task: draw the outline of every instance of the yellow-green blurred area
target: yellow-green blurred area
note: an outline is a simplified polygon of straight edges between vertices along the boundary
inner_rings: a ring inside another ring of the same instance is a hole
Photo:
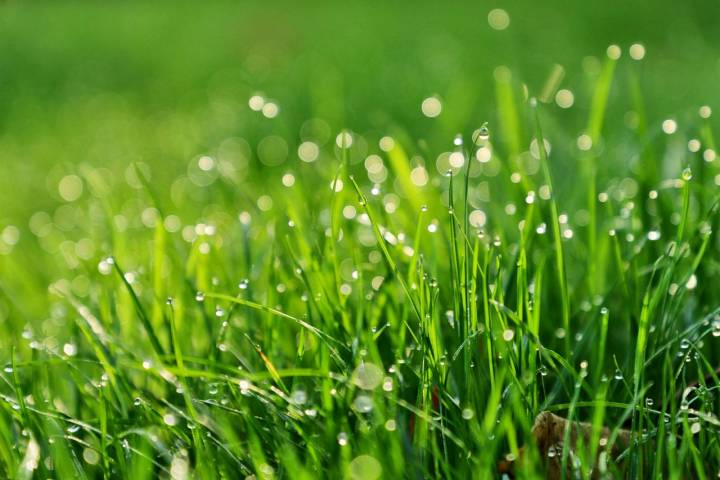
[[[494,118],[495,103],[493,73],[497,65],[508,65],[517,81],[526,84],[531,95],[539,95],[555,63],[566,69],[562,85],[574,93],[577,106],[555,117],[580,132],[584,124],[592,80],[609,44],[619,44],[627,56],[627,47],[638,41],[646,48],[642,86],[650,99],[649,117],[680,114],[708,102],[720,77],[720,30],[714,22],[720,10],[715,2],[546,2],[526,1],[500,2],[247,2],[4,2],[0,8],[0,144],[2,221],[24,223],[24,217],[35,210],[51,208],[58,200],[57,180],[83,162],[120,172],[133,160],[152,164],[154,181],[166,182],[185,170],[190,157],[215,149],[226,138],[239,137],[247,141],[252,153],[263,136],[280,134],[290,145],[286,164],[293,162],[294,141],[300,142],[300,126],[309,118],[323,118],[333,133],[342,128],[378,132],[397,126],[436,146],[446,144],[452,135]],[[272,120],[248,108],[248,98],[258,91],[275,101],[280,110]],[[422,117],[421,101],[432,94],[442,98],[442,115],[433,120]],[[508,27],[498,31],[489,24],[489,13],[499,7],[510,17]],[[251,160],[248,175],[261,174],[261,164]],[[622,102],[611,102],[611,109],[628,109]],[[628,94],[618,88],[614,98]]]
[[[619,45],[623,61],[610,94],[604,129],[600,175],[630,175],[640,148],[633,129],[638,127],[627,76],[634,71],[644,94],[651,139],[661,136],[660,119],[672,118],[683,126],[696,122],[698,106],[712,103],[720,73],[720,31],[713,22],[719,9],[714,2],[451,2],[4,2],[0,8],[0,222],[2,252],[14,251],[30,282],[42,286],[61,274],[53,274],[65,238],[75,261],[93,263],[119,246],[107,232],[132,232],[153,224],[153,203],[171,218],[170,232],[213,216],[233,220],[238,211],[253,210],[269,218],[273,197],[282,212],[282,202],[327,202],[330,183],[340,162],[335,137],[344,128],[357,132],[349,162],[363,184],[405,182],[411,166],[424,164],[434,186],[442,175],[455,133],[469,133],[488,121],[497,153],[527,151],[530,135],[527,121],[507,125],[498,115],[498,98],[522,113],[528,96],[545,97],[546,132],[553,145],[553,169],[577,169],[576,140],[586,127],[592,96],[609,45]],[[407,155],[387,169],[366,157],[380,152],[377,141],[391,134]],[[138,164],[158,197],[150,203],[133,166]],[[304,194],[282,199],[272,195],[297,180]],[[567,196],[573,175],[558,175],[558,197]],[[677,175],[681,162],[677,155],[666,162],[671,175]],[[486,191],[482,200],[503,209],[500,199]],[[498,82],[511,86],[500,92]]]

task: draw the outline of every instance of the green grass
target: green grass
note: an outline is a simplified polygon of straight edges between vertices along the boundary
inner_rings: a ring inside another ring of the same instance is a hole
[[[13,68],[4,77],[0,159],[7,174],[0,178],[0,423],[0,478],[35,478],[460,478],[499,478],[499,462],[510,461],[519,478],[544,478],[545,459],[530,435],[534,419],[542,410],[592,425],[589,444],[572,447],[570,423],[555,448],[569,478],[712,478],[720,471],[718,376],[720,333],[718,210],[720,170],[715,154],[712,80],[717,78],[717,49],[702,30],[710,4],[692,3],[668,29],[694,49],[687,59],[650,24],[663,13],[608,3],[602,7],[509,7],[510,28],[495,32],[485,20],[492,5],[439,8],[419,2],[416,13],[394,4],[384,16],[366,6],[272,5],[161,8],[138,5],[107,7],[5,5],[0,50]],[[620,429],[631,430],[633,442],[599,467],[593,459],[616,441]],[[280,104],[276,119],[247,106],[256,93]],[[263,17],[284,26],[285,37],[250,28]],[[436,96],[443,106],[437,119],[421,114],[422,99]],[[547,32],[545,53],[525,51],[526,39]],[[386,48],[418,31],[431,32],[429,41]],[[632,59],[627,47],[640,40],[647,48],[646,59]],[[570,109],[554,99],[558,88],[575,93]],[[498,46],[488,59],[477,59],[476,43]],[[434,35],[437,25],[461,25],[455,36]],[[635,20],[639,39],[614,24]],[[584,35],[581,19],[596,19],[593,35]],[[314,51],[302,56],[295,42]]]

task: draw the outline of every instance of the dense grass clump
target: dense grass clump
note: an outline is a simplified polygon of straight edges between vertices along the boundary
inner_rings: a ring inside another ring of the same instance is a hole
[[[636,43],[584,58],[583,71],[565,81],[565,68],[555,65],[534,84],[507,66],[490,67],[489,86],[472,100],[491,105],[482,117],[458,113],[463,103],[425,89],[405,122],[389,120],[372,109],[354,115],[372,120],[344,121],[333,78],[318,80],[312,106],[285,113],[282,102],[244,84],[245,77],[232,69],[211,80],[207,99],[184,98],[177,109],[162,113],[120,95],[82,91],[55,110],[71,141],[59,151],[90,150],[100,157],[59,163],[28,179],[51,193],[13,206],[0,228],[0,360],[0,476],[10,478],[472,478],[565,476],[569,478],[709,478],[720,472],[718,375],[720,335],[720,299],[714,291],[720,257],[718,202],[720,179],[711,106],[695,103],[667,116],[654,111],[645,89],[644,46]],[[532,431],[540,413],[561,422],[554,432]],[[34,134],[15,130],[3,140],[9,152]],[[34,154],[44,156],[60,140],[48,133]],[[70,133],[73,114],[99,119]],[[505,10],[490,15],[491,28],[507,29]]]

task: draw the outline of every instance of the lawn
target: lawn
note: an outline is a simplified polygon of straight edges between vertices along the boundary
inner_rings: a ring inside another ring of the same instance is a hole
[[[714,284],[720,274],[720,167],[716,143],[720,69],[720,5],[707,1],[503,2],[320,2],[139,2],[5,2],[0,5],[0,461],[0,478],[174,479],[617,478],[711,478],[720,475],[720,299]]]

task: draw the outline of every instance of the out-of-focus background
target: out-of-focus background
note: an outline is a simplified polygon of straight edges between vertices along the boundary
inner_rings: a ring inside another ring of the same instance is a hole
[[[1,221],[25,223],[25,216],[39,209],[52,208],[59,201],[57,181],[82,163],[119,172],[133,160],[155,166],[154,179],[167,181],[186,169],[190,157],[212,149],[228,137],[242,137],[250,146],[248,165],[261,167],[254,154],[256,143],[270,132],[299,141],[300,126],[309,118],[322,118],[333,131],[344,126],[359,131],[399,128],[423,135],[431,145],[446,144],[449,136],[492,118],[495,104],[493,70],[506,64],[531,93],[538,96],[555,63],[567,72],[561,84],[574,91],[579,106],[564,113],[561,121],[582,125],[588,104],[582,96],[592,86],[586,79],[587,70],[597,69],[608,45],[641,42],[645,47],[643,88],[652,100],[648,115],[676,115],[713,99],[720,74],[720,29],[716,27],[720,6],[712,2],[690,1],[616,2],[525,1],[481,2],[209,2],[199,5],[189,2],[5,2],[0,8],[0,150]],[[270,120],[248,108],[248,98],[259,91],[279,105],[278,116]],[[432,94],[443,99],[443,115],[434,122],[422,116],[420,102]],[[488,12],[498,6],[509,14],[508,27],[500,31],[489,25]],[[248,168],[248,180],[266,173],[264,168]],[[622,102],[610,102],[613,109],[623,109]],[[612,91],[615,98],[628,92]]]
[[[616,2],[521,1],[499,2],[206,2],[4,2],[0,8],[0,209],[1,253],[15,252],[13,267],[6,267],[5,286],[28,316],[43,314],[47,306],[32,294],[65,274],[59,258],[74,270],[85,261],[91,264],[123,243],[97,231],[114,230],[134,239],[155,222],[133,165],[139,165],[156,191],[163,215],[173,214],[170,231],[212,217],[217,224],[231,210],[257,210],[256,201],[284,191],[280,179],[290,170],[307,187],[327,185],[335,175],[339,157],[333,143],[341,128],[359,132],[349,161],[360,172],[366,156],[378,151],[376,140],[389,133],[400,142],[415,165],[424,163],[435,182],[448,167],[439,161],[457,132],[467,135],[487,120],[492,131],[497,124],[498,81],[513,84],[516,105],[548,88],[571,92],[562,99],[547,98],[545,128],[553,144],[553,168],[568,174],[556,178],[558,195],[563,200],[577,168],[576,139],[586,128],[592,93],[609,45],[618,44],[626,58],[631,44],[641,43],[643,61],[632,65],[647,103],[647,119],[673,118],[682,123],[697,123],[697,107],[714,101],[720,73],[720,30],[716,26],[720,5],[701,1]],[[611,138],[599,162],[601,178],[628,175],[635,166],[638,146],[632,131],[637,125],[626,68],[618,70],[611,92],[603,138]],[[675,176],[683,160],[677,154],[660,165]],[[198,159],[206,154],[218,161],[205,171]],[[499,151],[512,140],[497,134],[493,141]],[[88,286],[88,278],[80,274],[76,289],[81,294]],[[657,119],[649,135],[662,135]],[[298,147],[308,139],[314,144],[304,151]],[[389,178],[384,169],[372,181]]]

